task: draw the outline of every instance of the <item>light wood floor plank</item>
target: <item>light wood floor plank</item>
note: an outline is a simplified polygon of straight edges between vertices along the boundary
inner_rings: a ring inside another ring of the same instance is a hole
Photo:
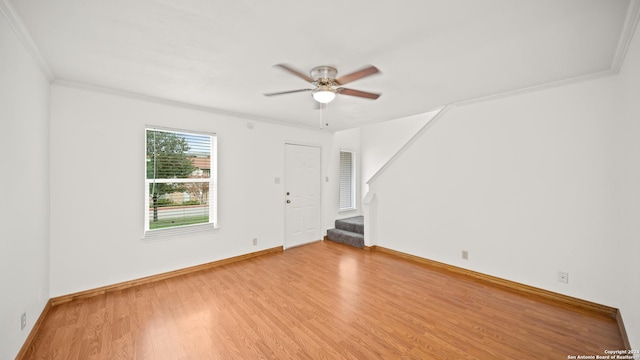
[[[163,280],[89,298],[75,300],[51,308],[27,354],[27,359],[368,359],[564,359],[569,355],[594,355],[624,347],[615,319],[603,314],[522,294],[451,272],[426,267],[385,253],[361,250],[325,241]]]

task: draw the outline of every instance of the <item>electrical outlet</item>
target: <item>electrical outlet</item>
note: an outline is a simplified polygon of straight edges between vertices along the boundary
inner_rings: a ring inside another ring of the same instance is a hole
[[[257,238],[253,238],[253,244],[255,247],[258,243],[258,239]]]
[[[468,251],[466,250],[462,250],[462,259],[467,260],[468,260]]]
[[[568,283],[568,273],[566,272],[558,271],[558,280],[559,282]]]
[[[21,330],[23,330],[26,326],[26,312],[21,315]]]

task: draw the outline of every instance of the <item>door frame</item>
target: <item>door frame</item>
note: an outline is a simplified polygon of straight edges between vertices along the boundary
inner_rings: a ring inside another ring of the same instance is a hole
[[[282,194],[283,212],[283,235],[284,233],[283,242],[283,250],[304,245],[304,244],[299,245],[287,246],[287,211],[286,200],[287,178],[287,160],[286,156],[287,152],[286,150],[288,145],[310,147],[318,148],[320,152],[319,162],[320,167],[319,176],[319,208],[319,234],[320,238],[316,240],[320,241],[323,240],[322,235],[323,231],[322,227],[323,227],[323,182],[323,145],[316,143],[308,143],[296,141],[285,141],[283,147],[283,166],[284,170]]]

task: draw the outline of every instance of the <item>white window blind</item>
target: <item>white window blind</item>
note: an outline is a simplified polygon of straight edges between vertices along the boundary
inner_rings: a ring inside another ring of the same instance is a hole
[[[355,209],[355,157],[353,152],[345,151],[340,151],[339,187],[339,210],[350,210]]]
[[[177,234],[184,232],[193,232],[195,226],[209,225],[211,229],[216,223],[216,151],[215,135],[184,131],[146,128],[145,222],[145,237],[158,233]]]

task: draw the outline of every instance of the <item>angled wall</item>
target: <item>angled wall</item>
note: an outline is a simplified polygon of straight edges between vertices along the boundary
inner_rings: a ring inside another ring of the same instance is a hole
[[[368,189],[367,183],[376,172],[387,162],[435,115],[437,111],[424,113],[393,120],[381,122],[360,128],[361,136],[362,159],[361,163],[363,197],[367,193]]]

